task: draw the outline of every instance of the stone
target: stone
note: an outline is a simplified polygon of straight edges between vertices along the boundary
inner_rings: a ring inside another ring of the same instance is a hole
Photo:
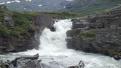
[[[12,18],[13,17],[9,15],[5,15],[4,18],[4,25],[12,27],[14,26],[14,22]]]
[[[114,59],[119,60],[121,59],[121,56],[116,55],[115,54]]]
[[[28,56],[16,58],[15,60],[11,61],[4,62],[0,63],[0,67],[3,68],[41,68],[41,60],[38,60],[39,54],[37,54],[33,56]]]
[[[117,60],[121,59],[121,7],[119,8],[117,9],[119,10],[114,10],[107,12],[103,14],[99,14],[95,16],[91,16],[84,19],[88,24],[86,25],[87,29],[82,29],[85,28],[86,27],[81,27],[82,26],[77,24],[81,23],[81,20],[84,20],[80,18],[81,19],[73,19],[73,29],[68,31],[66,36],[70,38],[67,38],[67,47],[72,49],[79,50],[90,53],[97,53],[113,57]],[[82,28],[80,29],[78,28]]]
[[[86,28],[88,26],[88,22],[86,20],[76,19],[72,19],[72,23],[73,21],[72,26],[73,24],[72,29],[79,28],[77,29],[82,28]]]
[[[84,62],[82,61],[80,61],[78,65],[72,66],[67,67],[69,68],[84,68],[85,66]]]
[[[38,49],[39,45],[40,44],[41,44],[39,40],[41,39],[39,38],[41,34],[41,32],[45,29],[43,28],[48,28],[53,31],[55,31],[55,28],[53,27],[54,21],[53,17],[49,15],[45,14],[38,14],[38,15],[31,17],[33,18],[32,21],[32,25],[28,29],[27,33],[29,33],[29,35],[27,34],[22,33],[21,36],[24,38],[19,38],[15,36],[0,36],[0,54],[3,54],[12,52],[16,52],[25,51],[29,49],[34,49],[32,48]],[[2,22],[5,26],[11,29],[15,29],[13,28],[16,27],[15,23],[17,23],[13,20],[12,16],[8,15],[5,15],[4,18],[4,22]]]

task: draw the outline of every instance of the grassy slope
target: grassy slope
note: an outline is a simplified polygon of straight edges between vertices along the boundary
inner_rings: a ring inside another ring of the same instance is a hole
[[[14,12],[10,11],[5,8],[0,8],[0,36],[5,36],[9,37],[13,36],[20,37],[23,35],[21,34],[29,34],[28,31],[30,28],[31,30],[32,21],[32,17],[36,14],[28,13],[22,13]],[[13,18],[14,22],[14,26],[13,27],[7,26],[3,23],[4,21],[4,16],[6,15],[11,16]]]

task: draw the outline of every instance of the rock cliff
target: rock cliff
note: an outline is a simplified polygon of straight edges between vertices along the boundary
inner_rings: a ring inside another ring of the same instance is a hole
[[[38,48],[39,43],[40,45],[39,38],[39,37],[42,31],[45,27],[47,27],[51,29],[52,29],[53,21],[54,21],[52,16],[46,15],[48,14],[32,13],[31,12],[27,13],[26,12],[24,13],[14,12],[10,11],[4,6],[0,6],[0,51],[1,55],[3,53],[15,52],[24,51],[29,49]]]
[[[74,19],[72,20],[73,24],[73,26],[72,30],[71,30],[67,32],[68,36],[67,40],[68,44],[68,48],[76,49],[77,50],[81,50],[87,52],[94,53],[98,53],[114,57],[116,59],[121,59],[121,7],[117,7],[119,8],[116,8],[108,12],[102,13],[103,14],[98,14],[95,16],[88,16],[87,18],[83,19],[79,18],[81,19]]]

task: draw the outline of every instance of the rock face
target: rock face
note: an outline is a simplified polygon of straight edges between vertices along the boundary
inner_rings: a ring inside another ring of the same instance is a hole
[[[68,48],[72,48],[73,49],[85,51],[85,52],[98,53],[111,56],[118,60],[119,59],[121,59],[121,9],[120,7],[118,8],[106,13],[97,15],[98,16],[91,17],[91,16],[84,20],[88,23],[85,24],[81,22],[83,21],[80,19],[78,19],[72,20],[74,24],[73,25],[73,29],[67,32],[68,36],[67,40],[68,44]],[[79,26],[76,24],[77,22],[79,25]],[[87,26],[84,26],[85,25]]]
[[[40,14],[40,15],[33,17],[33,26],[34,24],[33,28],[35,29],[35,33],[34,36],[37,42],[40,43],[39,38],[44,28],[50,28],[48,29],[53,30],[54,19],[53,16],[51,16],[44,14]],[[32,44],[35,45],[36,43]],[[38,45],[39,44],[37,44],[37,45]],[[38,48],[38,47],[37,46],[37,48]]]
[[[72,19],[73,23],[72,22],[73,27],[72,25],[73,28],[72,29],[80,28],[84,28],[83,29],[87,27],[88,27],[88,22],[84,20]]]
[[[15,12],[11,12],[6,9],[7,8],[2,8],[2,6],[0,6],[0,10],[1,8],[0,13],[1,13],[0,16],[0,54],[12,52],[16,52],[28,50],[29,49],[38,48],[39,43],[40,45],[39,37],[41,34],[41,33],[45,27],[52,29],[53,29],[53,25],[54,21],[53,17],[45,14],[39,14],[39,13],[36,15],[23,14]]]
[[[41,14],[37,16],[36,15],[33,19],[33,22],[35,26],[35,28],[39,31],[40,29],[40,31],[44,29],[46,27],[51,29],[52,28],[53,28],[54,21],[53,17],[45,14]]]

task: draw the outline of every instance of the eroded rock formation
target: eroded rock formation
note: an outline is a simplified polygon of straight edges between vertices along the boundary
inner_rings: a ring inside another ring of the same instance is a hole
[[[121,59],[121,7],[120,7],[116,9],[114,9],[111,11],[101,14],[97,15],[92,17],[92,16],[86,18],[82,20],[83,19],[76,19],[72,20],[73,24],[73,29],[67,32],[69,38],[67,38],[68,46],[68,48],[72,48],[73,49],[85,51],[85,52],[98,53],[111,56],[115,58],[116,59]]]
[[[40,44],[39,37],[41,34],[41,33],[45,27],[52,29],[53,28],[52,24],[53,26],[54,21],[52,16],[46,14],[42,14],[36,13],[37,14],[32,13],[34,14],[27,12],[29,13],[25,13],[13,12],[9,11],[5,6],[0,6],[0,54],[12,52],[16,52],[28,50],[29,49],[38,48],[39,44]]]

